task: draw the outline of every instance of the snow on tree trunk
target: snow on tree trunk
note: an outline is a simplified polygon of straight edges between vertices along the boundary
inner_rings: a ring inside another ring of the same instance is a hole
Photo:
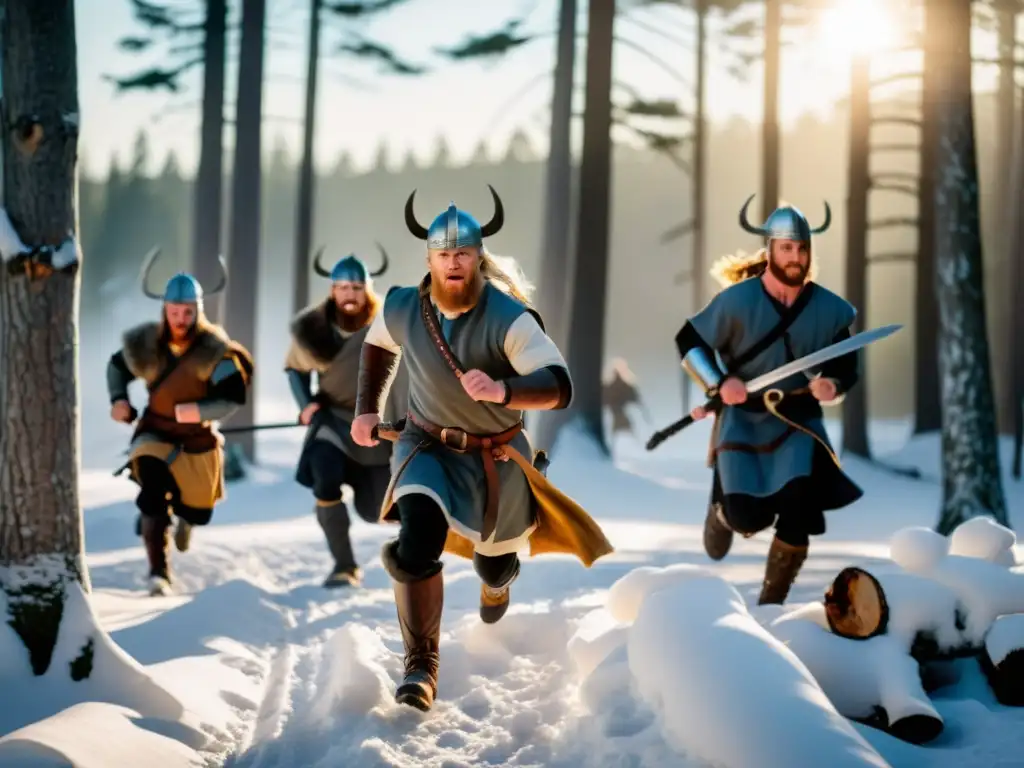
[[[60,628],[69,581],[78,580],[88,590],[79,495],[77,345],[78,275],[76,269],[32,280],[24,274],[10,275],[5,268],[0,275],[0,585],[6,595],[8,622],[25,643],[34,674],[43,674],[49,667]],[[2,12],[2,78],[5,131],[3,138],[5,208],[22,241],[30,245],[58,245],[77,230],[76,177],[79,125],[74,0],[36,0],[6,4]]]
[[[577,219],[576,257],[574,261],[568,360],[574,379],[574,415],[579,418],[587,435],[595,440],[605,454],[609,454],[603,433],[602,363],[604,354],[610,218],[611,156],[611,102],[613,34],[616,0],[594,0],[589,4],[586,69],[586,98],[583,135],[583,149],[579,183],[580,193]]]
[[[974,129],[970,35],[972,26],[970,4],[955,0],[934,0],[929,10],[939,13],[941,41],[936,59],[938,137],[935,168],[936,254],[936,287],[939,310],[939,364],[942,399],[942,447],[943,503],[937,531],[947,534],[969,517],[987,514],[1008,526],[1004,495],[1001,480],[986,324],[979,209],[979,191]]]

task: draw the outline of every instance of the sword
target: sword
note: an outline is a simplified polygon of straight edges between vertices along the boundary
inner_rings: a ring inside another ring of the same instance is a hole
[[[893,334],[902,328],[902,325],[894,324],[862,332],[779,367],[745,383],[748,393],[756,393],[795,374],[803,372],[836,358],[857,350]],[[682,418],[653,434],[646,445],[646,450],[651,451],[663,442],[692,424],[694,420],[688,413]],[[704,410],[717,411],[722,405],[721,398],[717,394],[704,404]]]

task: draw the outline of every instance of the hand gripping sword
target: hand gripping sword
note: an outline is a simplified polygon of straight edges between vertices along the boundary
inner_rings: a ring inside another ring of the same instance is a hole
[[[887,337],[901,329],[902,325],[894,324],[862,332],[798,359],[785,364],[763,375],[749,381],[745,385],[748,393],[756,393],[795,374],[803,372],[836,358],[862,348],[874,342]],[[694,420],[692,416],[688,414],[682,418],[652,435],[646,445],[648,451],[653,450],[663,442],[692,424]],[[722,405],[721,397],[717,394],[703,405],[704,410],[717,411]]]

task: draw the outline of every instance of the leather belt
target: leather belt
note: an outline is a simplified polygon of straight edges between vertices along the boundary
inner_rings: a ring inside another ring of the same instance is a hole
[[[447,449],[460,453],[480,453],[486,484],[486,495],[485,508],[481,533],[481,540],[486,541],[493,533],[496,527],[500,489],[499,477],[495,460],[495,452],[500,452],[501,446],[510,443],[514,437],[522,431],[524,425],[521,421],[505,431],[489,435],[479,435],[470,433],[459,427],[442,427],[423,420],[410,412],[408,418],[411,422],[443,445]]]

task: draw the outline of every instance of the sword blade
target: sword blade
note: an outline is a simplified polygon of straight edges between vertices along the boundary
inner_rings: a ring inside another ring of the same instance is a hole
[[[901,329],[902,325],[894,324],[862,332],[779,367],[746,383],[747,392],[753,393],[764,389],[795,374],[803,372],[831,360],[862,348],[874,342],[887,337]]]

